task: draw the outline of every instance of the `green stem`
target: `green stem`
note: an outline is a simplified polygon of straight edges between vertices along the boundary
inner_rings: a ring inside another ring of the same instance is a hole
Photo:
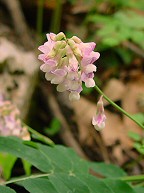
[[[119,178],[123,181],[129,182],[140,181],[144,181],[144,175],[136,175],[134,176],[125,176],[121,178]]]
[[[36,24],[36,28],[38,36],[40,36],[40,38],[42,34],[43,22],[43,16],[44,2],[46,0],[39,0],[38,3],[37,18]],[[41,39],[39,39],[39,42],[41,42]]]
[[[5,182],[2,182],[1,185],[7,185],[8,184],[20,182],[28,179],[38,178],[42,177],[46,177],[52,174],[52,172],[50,173],[40,174],[30,175],[32,176],[21,177],[15,178]]]
[[[1,185],[6,185],[8,184],[20,182],[28,179],[38,178],[42,177],[46,177],[52,174],[53,172],[49,173],[39,174],[37,174],[29,176],[16,178],[10,180],[2,183]],[[120,178],[120,180],[127,182],[131,182],[142,181],[144,180],[144,175],[136,175],[134,176],[125,176]]]
[[[62,10],[62,1],[60,0],[56,0],[56,5],[53,15],[51,22],[50,32],[51,31],[55,33],[58,33],[60,29],[61,20]]]
[[[29,132],[31,132],[32,133],[34,138],[39,140],[40,141],[41,141],[49,145],[53,146],[54,144],[54,142],[49,138],[41,134],[27,125],[26,124],[24,125],[28,128]]]
[[[120,107],[105,95],[97,85],[96,84],[95,88],[98,92],[99,94],[103,95],[103,96],[108,102],[122,113],[128,117],[138,125],[142,128],[144,129],[144,125],[143,125],[134,118],[128,113]]]

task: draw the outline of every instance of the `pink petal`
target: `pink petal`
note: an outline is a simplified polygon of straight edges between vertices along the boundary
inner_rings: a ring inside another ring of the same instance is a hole
[[[90,73],[94,71],[95,73],[96,71],[96,66],[92,64],[90,64],[86,66],[84,70],[85,73]]]
[[[56,69],[53,73],[58,76],[65,76],[67,73],[65,70],[61,69]]]
[[[63,76],[54,76],[54,78],[52,78],[51,83],[54,84],[61,84],[59,83],[63,82],[64,78]]]
[[[56,35],[57,34],[52,33],[48,33],[47,35],[46,33],[46,36],[48,40],[49,43],[51,43],[54,39]]]
[[[45,54],[40,54],[38,57],[38,59],[44,61],[45,59]]]
[[[48,64],[44,64],[40,66],[40,69],[44,72],[50,72],[52,69],[53,71],[53,69],[55,66],[55,64],[50,65]]]
[[[101,96],[97,104],[97,111],[95,116],[93,116],[92,121],[93,126],[94,124],[95,129],[99,131],[105,127],[106,115],[105,117],[103,104],[102,97],[104,96]]]
[[[92,52],[88,55],[84,55],[82,59],[82,64],[85,65],[91,64],[95,62],[100,56],[101,55],[97,52]]]
[[[44,45],[42,45],[38,47],[39,50],[44,53],[48,53],[50,51],[48,46]]]
[[[54,74],[50,73],[52,72],[48,72],[45,74],[45,78],[49,81],[50,81],[54,78]]]
[[[63,92],[67,90],[67,88],[65,84],[63,83],[59,84],[57,87],[57,91],[59,92]]]
[[[94,49],[96,44],[93,42],[87,43],[83,43],[83,42],[79,44],[78,45],[78,46],[81,50],[83,54],[83,57],[85,55],[89,55]]]
[[[85,86],[89,88],[90,87],[94,87],[95,85],[95,81],[91,78],[89,78],[85,80]]]
[[[80,99],[80,94],[76,92],[71,92],[69,95],[69,100],[71,101],[75,101]]]
[[[91,57],[91,63],[93,63],[100,57],[100,53],[98,52],[94,52],[94,51],[90,53],[89,57]]]
[[[68,73],[67,78],[67,79],[72,80],[78,80],[79,79],[78,72],[74,72],[72,71]]]
[[[77,88],[78,90],[80,86],[81,86],[79,82],[77,81],[69,81],[68,83],[68,87],[70,90],[77,91]]]

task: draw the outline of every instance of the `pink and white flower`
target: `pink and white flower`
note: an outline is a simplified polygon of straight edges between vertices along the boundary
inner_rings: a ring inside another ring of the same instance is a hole
[[[22,123],[20,119],[20,113],[18,109],[8,100],[4,100],[4,96],[3,98],[1,94],[0,97],[0,135],[3,136],[15,136],[21,138],[25,140],[30,140],[30,136],[29,132],[28,132],[26,127],[22,126]]]
[[[79,100],[80,96],[80,92],[82,91],[82,82],[84,82],[86,87],[94,87],[95,85],[94,76],[94,72],[96,72],[96,67],[93,63],[98,59],[100,55],[98,52],[94,52],[94,49],[96,45],[94,42],[87,43],[83,43],[78,37],[74,36],[72,38],[66,39],[66,36],[61,31],[58,35],[52,33],[48,34],[47,33],[47,37],[48,41],[38,48],[42,53],[43,54],[40,54],[38,58],[44,62],[41,66],[40,69],[47,74],[44,75],[49,82],[50,80],[52,84],[57,84],[57,91],[62,92],[66,91],[66,90],[70,92],[69,97],[70,100]]]

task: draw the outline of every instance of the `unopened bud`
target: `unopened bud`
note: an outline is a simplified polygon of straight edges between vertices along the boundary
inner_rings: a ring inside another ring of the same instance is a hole
[[[56,51],[53,49],[49,52],[48,57],[52,58],[56,56]]]
[[[102,100],[103,96],[101,96],[97,104],[97,109],[96,114],[97,115],[93,116],[92,123],[93,124],[95,129],[99,131],[103,129],[105,127],[105,123],[106,117],[104,113],[103,101]]]
[[[58,41],[64,39],[66,39],[66,37],[64,33],[62,32],[59,33],[55,36],[54,41]]]
[[[70,40],[69,38],[68,43],[72,50],[76,49],[77,47],[75,42],[71,39]]]
[[[79,48],[75,48],[73,51],[76,56],[80,58],[82,57],[82,54],[80,49]]]
[[[78,37],[74,36],[71,38],[75,43],[79,43],[78,44],[82,42]]]
[[[70,47],[73,51],[76,56],[81,57],[82,55],[81,51],[77,46],[75,42],[71,39],[70,40],[69,38],[68,43]]]
[[[65,48],[66,44],[66,42],[64,41],[57,41],[54,47],[55,50],[57,51],[57,50]]]
[[[60,49],[56,51],[56,59],[58,60],[58,64],[59,64],[61,60],[65,55],[66,52],[65,47],[64,49]]]

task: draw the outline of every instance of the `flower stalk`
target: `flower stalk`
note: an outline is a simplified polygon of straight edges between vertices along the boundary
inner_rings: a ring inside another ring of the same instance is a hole
[[[129,182],[144,181],[144,175],[136,175],[132,176],[125,176],[120,178],[122,181]]]
[[[35,178],[33,179],[37,178],[46,177],[52,174],[54,172],[51,172],[49,173],[36,174],[34,175],[21,177],[12,179],[8,181],[2,183],[1,185],[8,185],[8,184],[20,182],[28,179],[32,179]],[[137,182],[144,181],[144,175],[134,175],[132,176],[125,176],[117,179],[124,181],[125,182]]]
[[[144,125],[143,125],[134,118],[128,113],[123,109],[115,103],[102,92],[100,88],[96,85],[94,86],[96,87],[94,87],[97,92],[101,95],[103,95],[104,98],[114,107],[129,118],[133,121],[139,126],[144,129]]]
[[[33,129],[27,125],[25,123],[25,125],[30,133],[32,134],[33,138],[38,139],[40,141],[45,143],[45,144],[53,146],[54,144],[54,142],[49,138],[45,136]]]

